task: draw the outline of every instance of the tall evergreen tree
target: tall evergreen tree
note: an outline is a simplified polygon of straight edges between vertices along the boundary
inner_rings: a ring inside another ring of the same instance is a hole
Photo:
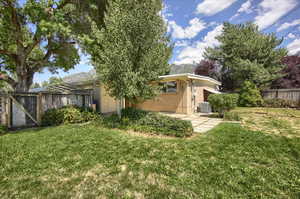
[[[169,38],[166,34],[166,26],[162,18],[159,14],[162,8],[162,4],[161,0],[132,0],[128,1],[120,0],[115,0],[110,4],[105,21],[106,26],[103,30],[95,27],[93,32],[94,38],[86,38],[86,49],[91,55],[94,64],[101,80],[105,84],[110,95],[118,99],[126,99],[130,102],[134,103],[148,99],[156,95],[158,90],[156,86],[150,83],[158,79],[160,75],[166,74],[169,70],[169,66],[168,62],[170,58],[172,49],[169,43]]]
[[[279,47],[282,42],[282,39],[277,39],[274,34],[264,34],[258,30],[258,26],[251,23],[241,24],[236,25],[228,23],[224,23],[223,33],[216,38],[220,43],[220,45],[214,48],[210,48],[206,49],[205,56],[206,58],[217,61],[222,67],[221,74],[223,89],[228,91],[239,90],[244,81],[248,80],[254,83],[258,88],[262,89],[269,86],[272,81],[280,77],[279,71],[284,67],[280,60],[287,54],[287,50]]]

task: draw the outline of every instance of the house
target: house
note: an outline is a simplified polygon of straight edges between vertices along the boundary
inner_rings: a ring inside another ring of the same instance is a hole
[[[218,87],[222,84],[218,81],[206,76],[201,76],[189,73],[182,74],[177,74],[161,76],[158,83],[163,84],[163,88],[161,94],[151,100],[148,100],[142,103],[138,104],[121,103],[119,101],[108,95],[104,85],[94,77],[82,79],[82,78],[78,81],[74,78],[70,80],[70,78],[65,81],[65,85],[58,86],[59,89],[74,87],[81,90],[90,90],[93,94],[93,103],[96,104],[97,110],[104,114],[116,112],[120,108],[120,104],[124,107],[133,106],[137,108],[150,111],[169,112],[187,114],[191,114],[197,111],[197,109],[202,102],[206,102],[209,94],[216,93],[220,93]]]
[[[166,75],[160,77],[160,83],[164,84],[162,93],[158,96],[152,100],[148,100],[140,104],[135,105],[135,107],[145,110],[153,111],[166,112],[173,112],[177,113],[190,114],[196,112],[201,102],[206,102],[209,94],[216,93],[220,93],[218,88],[221,84],[221,83],[209,77],[196,75],[194,74],[186,73],[184,74]]]

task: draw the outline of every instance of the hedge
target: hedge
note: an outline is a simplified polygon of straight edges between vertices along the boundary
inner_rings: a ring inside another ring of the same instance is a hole
[[[211,94],[210,96],[209,94],[208,100],[212,107],[215,112],[218,112],[220,117],[223,117],[225,112],[227,112],[237,107],[239,96],[238,94]]]
[[[191,136],[193,132],[193,128],[191,122],[178,119],[162,115],[158,113],[150,112],[137,109],[133,108],[127,108],[122,110],[122,116],[120,119],[117,115],[113,115],[109,117],[104,118],[102,122],[105,127],[111,128],[130,129],[136,131],[155,134],[170,136],[177,137],[186,137]]]
[[[99,114],[94,112],[90,109],[87,109],[74,106],[67,106],[57,109],[50,109],[45,112],[42,117],[42,125],[45,126],[53,126],[64,124],[68,124],[81,123],[90,121],[94,121],[100,119],[100,115]]]
[[[289,100],[281,99],[265,99],[263,103],[264,108],[265,107],[276,108],[295,108],[300,107],[300,103],[298,102],[293,101]]]

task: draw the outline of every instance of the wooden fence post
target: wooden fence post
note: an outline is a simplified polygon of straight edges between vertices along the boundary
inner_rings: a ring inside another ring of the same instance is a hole
[[[8,128],[11,128],[12,127],[11,120],[11,105],[12,101],[11,103],[12,100],[8,97],[6,97],[6,109],[5,107],[6,111],[6,124]]]
[[[42,117],[43,111],[42,97],[42,93],[39,93],[37,96],[37,121],[40,126],[41,124]]]

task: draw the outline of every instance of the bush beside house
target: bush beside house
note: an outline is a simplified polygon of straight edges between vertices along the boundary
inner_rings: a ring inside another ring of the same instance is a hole
[[[8,130],[7,126],[3,125],[0,125],[0,134],[3,134],[7,132]]]
[[[238,94],[213,94],[208,97],[208,100],[212,107],[215,112],[218,112],[219,116],[222,117],[224,116],[225,112],[227,112],[237,107],[239,96]]]
[[[45,112],[42,118],[42,126],[52,126],[64,124],[85,123],[83,122],[93,121],[97,125],[102,125],[107,128],[116,128],[128,130],[132,130],[146,133],[157,134],[176,137],[186,137],[191,136],[193,132],[193,128],[191,122],[165,116],[161,115],[157,113],[140,110],[133,108],[127,108],[122,110],[122,116],[120,119],[117,115],[113,115],[106,117],[104,117],[99,114],[92,111],[77,107],[71,106],[55,109],[51,109]]]
[[[158,113],[150,112],[133,108],[126,108],[122,110],[122,117],[120,118],[116,115],[111,116],[103,119],[103,126],[110,128],[117,128],[137,131],[140,132],[163,135],[175,137],[186,137],[191,136],[193,132],[193,128],[191,122],[178,119],[162,115]]]
[[[42,125],[45,126],[52,126],[64,124],[68,124],[81,123],[91,121],[95,121],[99,119],[100,119],[100,115],[96,113],[91,110],[78,107],[74,106],[67,106],[57,109],[50,109],[45,112],[42,117]]]

